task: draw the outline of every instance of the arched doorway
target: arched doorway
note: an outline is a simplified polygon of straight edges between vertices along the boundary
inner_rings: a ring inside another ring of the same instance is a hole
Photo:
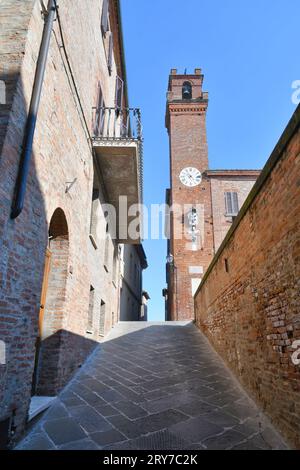
[[[55,396],[60,388],[61,348],[63,337],[63,321],[65,313],[66,287],[68,270],[69,240],[68,224],[64,213],[61,208],[57,208],[53,214],[50,222],[49,231],[49,241],[46,255],[39,318],[39,335],[37,339],[35,365],[33,377],[32,395]]]

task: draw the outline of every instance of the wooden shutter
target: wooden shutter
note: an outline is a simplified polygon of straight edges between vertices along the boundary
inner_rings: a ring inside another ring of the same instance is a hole
[[[108,15],[109,5],[109,0],[103,0],[102,14],[101,21],[101,29],[104,36],[109,29]]]
[[[226,214],[232,214],[232,207],[231,194],[230,192],[226,192],[225,195],[225,204]]]
[[[109,37],[108,55],[107,62],[109,74],[113,73],[112,72],[113,54],[113,37],[111,33]]]
[[[105,115],[104,111],[105,105],[101,86],[99,82],[98,87],[98,94],[97,101],[95,118],[94,127],[94,134],[97,136],[101,136],[103,135],[104,123],[104,119]]]
[[[225,206],[226,214],[229,215],[237,215],[239,211],[238,201],[238,197],[237,192],[226,192],[225,195]]]
[[[116,108],[120,109],[122,108],[123,96],[123,85],[124,87],[123,81],[118,75],[116,78],[116,83],[115,100],[115,104]]]
[[[233,192],[232,195],[232,202],[233,210],[233,214],[238,214],[239,210],[238,200],[238,196],[237,192]]]

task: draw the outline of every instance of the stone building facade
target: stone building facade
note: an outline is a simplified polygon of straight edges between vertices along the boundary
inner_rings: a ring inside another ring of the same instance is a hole
[[[35,82],[36,65],[41,52],[40,46],[50,10],[55,8],[55,2],[50,0],[48,13],[42,10],[39,0],[3,0],[0,10],[1,34],[0,58],[0,80],[5,84],[6,102],[0,106],[0,339],[5,351],[5,358],[0,365],[0,409],[1,443],[12,437],[17,438],[24,430],[32,395],[55,395],[83,362],[87,355],[119,318],[120,276],[120,235],[114,224],[121,217],[116,203],[120,195],[128,197],[128,203],[140,203],[142,194],[141,128],[139,111],[128,109],[125,66],[119,0],[76,0],[60,2],[52,28],[33,143],[23,211],[15,219],[10,215],[15,197],[29,107]],[[139,239],[126,239],[122,225],[122,242],[139,243]],[[112,215],[106,204],[110,204],[117,210]]]
[[[170,154],[170,187],[167,191],[167,205],[171,207],[169,215],[169,234],[167,264],[167,288],[162,292],[166,299],[166,320],[194,320],[194,295],[208,266],[249,193],[259,174],[257,170],[209,170],[206,130],[206,115],[208,104],[208,93],[203,91],[202,86],[204,77],[200,69],[195,69],[194,74],[188,75],[179,75],[176,69],[172,69],[169,78],[166,112],[166,126],[169,134]]]
[[[251,190],[253,185],[260,173],[260,171],[254,170],[208,170],[206,173],[210,180],[211,190],[211,198],[213,221],[214,245],[214,252],[216,253],[243,204]],[[233,204],[230,204],[232,200]]]
[[[143,295],[142,278],[143,270],[148,267],[146,256],[142,245],[128,245],[122,245],[121,259],[122,259],[120,293],[120,313],[119,317],[120,321],[136,321],[145,320],[145,316],[143,312]]]

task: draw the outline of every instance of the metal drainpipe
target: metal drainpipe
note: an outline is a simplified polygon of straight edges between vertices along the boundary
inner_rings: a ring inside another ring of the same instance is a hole
[[[19,167],[16,183],[15,192],[11,214],[11,218],[14,219],[18,217],[23,210],[26,188],[30,165],[34,135],[43,82],[47,59],[56,8],[56,0],[49,0],[47,11],[45,14],[45,21],[36,69],[30,104],[23,141]]]

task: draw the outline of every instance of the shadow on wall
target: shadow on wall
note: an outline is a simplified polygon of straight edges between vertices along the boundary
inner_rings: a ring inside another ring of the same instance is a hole
[[[2,429],[1,425],[8,417],[15,433],[22,431],[31,395],[31,384],[34,360],[36,338],[38,333],[38,323],[40,299],[48,231],[44,200],[36,171],[35,163],[37,156],[33,154],[30,167],[24,209],[17,219],[12,220],[10,216],[18,170],[23,137],[26,122],[28,105],[25,99],[19,71],[13,74],[0,75],[0,79],[9,84],[6,88],[6,105],[0,105],[1,126],[0,139],[1,154],[0,159],[0,338],[5,349],[5,357],[1,359],[0,372],[0,417],[1,440],[5,439],[5,425]]]
[[[73,312],[67,310],[66,286],[68,273],[69,247],[70,242],[68,224],[64,211],[58,207],[47,221],[45,200],[37,170],[37,163],[40,156],[33,152],[32,155],[23,212],[14,220],[10,218],[29,104],[25,98],[19,71],[13,74],[0,75],[0,78],[11,85],[6,88],[6,105],[1,106],[0,147],[2,151],[0,157],[0,348],[3,353],[0,358],[0,449],[5,448],[9,439],[16,440],[24,431],[29,407],[32,394],[45,395],[54,395],[62,388],[97,343],[64,330],[66,315]]]
[[[40,346],[40,357],[38,363],[38,368],[36,384],[36,395],[41,396],[56,396],[62,389],[81,365],[86,358],[99,343],[95,341],[73,333],[64,329],[60,329],[42,340]]]

